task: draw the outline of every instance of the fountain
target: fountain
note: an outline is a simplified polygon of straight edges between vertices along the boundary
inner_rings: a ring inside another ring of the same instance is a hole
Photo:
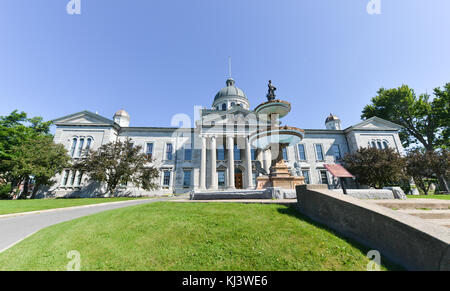
[[[250,142],[252,146],[261,150],[270,150],[272,157],[269,176],[261,176],[257,177],[257,189],[279,188],[287,190],[290,189],[295,189],[295,186],[304,184],[304,177],[297,177],[290,174],[288,167],[285,163],[283,157],[283,149],[290,145],[294,145],[300,142],[304,136],[304,131],[298,128],[287,126],[280,126],[280,119],[288,114],[291,109],[291,104],[287,101],[276,99],[275,91],[276,89],[269,80],[269,91],[267,95],[268,101],[258,105],[255,109],[255,113],[262,119],[266,118],[267,122],[267,127],[259,130],[250,135]],[[282,194],[280,196],[286,196]]]

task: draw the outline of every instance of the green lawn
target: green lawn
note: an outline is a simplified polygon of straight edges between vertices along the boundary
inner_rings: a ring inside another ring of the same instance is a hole
[[[332,232],[318,225],[312,223],[287,206],[262,204],[157,202],[104,212],[55,225],[42,230],[0,254],[0,270],[65,270],[69,260],[66,256],[69,251],[76,250],[81,254],[81,270],[365,270],[368,262],[366,256],[367,250],[337,236]]]
[[[39,199],[17,200],[0,200],[0,215],[7,214],[25,212],[40,210],[60,208],[93,204],[121,201],[129,200],[136,198],[122,197],[115,198],[105,198],[65,199]]]
[[[407,195],[407,198],[424,198],[435,199],[439,199],[450,200],[450,195]]]

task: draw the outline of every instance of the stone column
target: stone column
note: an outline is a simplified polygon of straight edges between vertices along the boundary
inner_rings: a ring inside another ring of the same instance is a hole
[[[245,137],[245,161],[246,169],[245,176],[247,189],[253,189],[254,187],[253,183],[252,170],[252,165],[251,148],[250,144],[249,139],[248,137]]]
[[[209,189],[213,190],[217,190],[218,188],[217,166],[216,159],[217,161],[216,154],[217,150],[216,143],[216,137],[214,136],[213,135],[210,139],[211,159],[210,158],[211,164],[211,182],[210,187]]]
[[[231,136],[227,136],[227,143],[226,143],[228,155],[228,188],[231,189],[235,189],[235,183],[234,156],[234,138]]]
[[[202,189],[206,189],[206,137],[201,137],[202,141],[201,156],[200,175],[200,183],[199,188]]]
[[[271,159],[270,150],[263,150],[263,157],[264,161],[263,166],[267,173],[271,172],[270,171]]]

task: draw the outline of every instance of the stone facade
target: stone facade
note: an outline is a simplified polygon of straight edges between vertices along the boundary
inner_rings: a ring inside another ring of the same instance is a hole
[[[145,191],[132,185],[122,185],[118,191],[123,194],[149,196],[188,192],[192,190],[212,190],[255,189],[258,165],[269,173],[270,163],[270,152],[251,149],[248,137],[264,121],[254,114],[243,91],[236,87],[233,81],[227,80],[227,86],[218,93],[210,109],[204,108],[200,110],[200,120],[196,120],[194,128],[129,127],[130,117],[124,110],[120,110],[110,119],[88,111],[83,111],[53,120],[56,127],[54,141],[63,144],[73,158],[77,159],[84,148],[96,149],[102,145],[116,140],[130,138],[136,145],[140,145],[154,158],[153,165],[160,169],[159,189],[155,191]],[[286,147],[285,160],[294,176],[304,176],[308,184],[328,184],[330,188],[336,188],[336,182],[326,170],[324,164],[339,163],[339,158],[350,152],[354,152],[360,147],[374,146],[382,148],[391,147],[403,154],[403,149],[398,135],[399,125],[374,117],[342,130],[339,117],[327,118],[324,129],[305,129],[305,136],[299,145]],[[104,192],[104,187],[88,181],[88,177],[67,170],[55,177],[56,183],[52,188],[42,192],[50,196],[91,196]]]

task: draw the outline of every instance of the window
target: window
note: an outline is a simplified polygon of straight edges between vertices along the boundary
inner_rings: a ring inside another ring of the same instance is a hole
[[[257,183],[257,179],[256,181],[257,175],[257,173],[256,172],[252,172],[252,175],[253,185],[256,185]]]
[[[77,138],[73,138],[72,144],[70,152],[70,154],[73,158],[75,151],[77,142]]]
[[[234,145],[234,159],[237,160],[241,160],[241,152],[237,145]]]
[[[256,149],[251,149],[251,160],[254,161],[256,160]]]
[[[226,109],[226,104],[224,104],[226,103],[222,104],[222,110],[225,111]]]
[[[69,174],[69,170],[65,170],[63,174],[62,182],[61,185],[64,186],[67,184]]]
[[[217,150],[217,159],[221,161],[225,160],[225,151],[223,145],[219,145],[218,149]]]
[[[305,184],[310,184],[310,179],[309,170],[303,170],[301,171],[302,173],[303,178],[304,176],[304,180]]]
[[[83,174],[81,171],[78,175],[77,184],[75,185],[80,186],[82,184],[82,180]]]
[[[166,146],[166,160],[172,160],[173,158],[173,147],[171,143],[167,143]]]
[[[382,145],[380,141],[377,142],[378,149],[382,149]]]
[[[146,155],[150,158],[152,158],[153,148],[153,143],[147,143],[146,146]]]
[[[89,151],[90,147],[91,147],[92,139],[90,138],[87,139],[86,151]]]
[[[318,161],[323,161],[324,159],[323,153],[323,149],[321,144],[317,144],[315,145],[316,149],[316,157]]]
[[[282,150],[283,160],[286,161],[288,160],[287,149],[285,146]]]
[[[78,157],[81,156],[82,151],[84,143],[84,138],[81,138],[79,143],[78,148],[77,155]]]
[[[335,159],[336,160],[337,160],[341,159],[341,155],[339,145],[334,144],[333,146],[332,144],[333,155]]]
[[[221,186],[225,186],[225,171],[221,171],[223,170],[217,172],[218,174],[218,185]]]
[[[306,161],[305,147],[304,144],[300,144],[298,145],[299,159],[302,161]]]
[[[384,148],[387,149],[388,147],[388,145],[386,141],[383,141]]]
[[[185,148],[185,160],[188,161],[192,160],[192,150],[189,146],[188,148]]]
[[[70,186],[73,186],[74,184],[76,172],[73,172],[72,170],[71,175],[72,173],[70,181]]]
[[[231,102],[231,106],[235,106],[237,104],[235,102]]]
[[[183,181],[183,187],[190,187],[191,183],[191,172],[193,171],[189,170],[185,170],[184,172]]]
[[[320,183],[323,184],[328,184],[328,180],[327,171],[325,170],[321,170],[319,171],[320,177]]]
[[[372,148],[376,148],[376,145],[374,141],[372,141],[371,144]]]
[[[163,176],[163,186],[169,186],[170,184],[170,180],[171,172],[169,170],[165,170],[167,171],[164,171]]]

